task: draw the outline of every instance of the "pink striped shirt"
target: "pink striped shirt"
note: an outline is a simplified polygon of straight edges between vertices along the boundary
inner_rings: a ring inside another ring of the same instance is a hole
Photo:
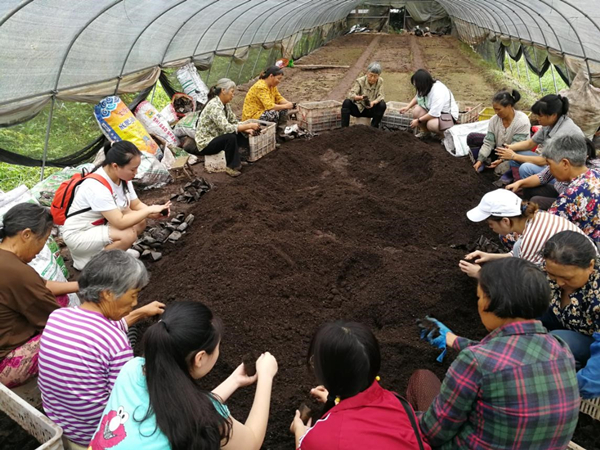
[[[528,220],[524,230],[520,237],[521,242],[520,246],[519,257],[538,265],[542,264],[543,260],[542,251],[545,244],[552,236],[562,231],[574,231],[583,234],[580,228],[576,225],[564,218],[544,211],[538,211],[535,215],[533,219]]]
[[[124,319],[116,322],[107,319],[100,313],[77,308],[60,308],[51,314],[42,335],[39,356],[39,387],[41,391],[44,409],[49,418],[62,427],[66,437],[80,445],[87,446],[92,438],[119,372],[126,362],[133,358],[133,353],[126,334],[128,328]]]

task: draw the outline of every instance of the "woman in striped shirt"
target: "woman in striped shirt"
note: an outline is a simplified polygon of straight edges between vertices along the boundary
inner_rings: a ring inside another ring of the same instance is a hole
[[[148,283],[148,275],[143,263],[121,250],[110,250],[99,253],[91,259],[82,272],[79,281],[79,292],[82,303],[81,307],[57,309],[50,315],[41,339],[39,358],[39,387],[41,391],[44,409],[49,418],[62,427],[64,434],[70,441],[71,448],[87,447],[95,430],[119,372],[126,362],[133,358],[133,352],[127,337],[128,327],[140,320],[161,313],[165,304],[153,302],[134,311],[139,291]]]
[[[463,272],[472,277],[478,277],[482,263],[508,257],[519,257],[538,265],[543,264],[542,250],[547,240],[557,233],[567,230],[583,233],[576,225],[561,217],[539,210],[537,204],[523,201],[513,192],[503,189],[499,189],[485,194],[478,206],[467,212],[467,217],[474,222],[480,222],[486,220],[490,228],[501,236],[516,232],[519,236],[510,253],[496,254],[476,251],[466,255],[464,260],[460,261],[459,266]]]

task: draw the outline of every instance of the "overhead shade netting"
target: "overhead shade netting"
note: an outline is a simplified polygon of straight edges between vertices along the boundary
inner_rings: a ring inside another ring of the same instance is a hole
[[[78,0],[3,0],[0,4],[0,59],[2,66],[0,73],[0,126],[21,122],[37,114],[53,96],[57,99],[73,101],[95,101],[108,94],[137,92],[155,83],[162,68],[179,66],[191,60],[201,67],[209,68],[214,56],[229,56],[242,61],[253,47],[275,45],[292,48],[304,31],[342,21],[358,2],[346,0],[107,0],[100,1]]]

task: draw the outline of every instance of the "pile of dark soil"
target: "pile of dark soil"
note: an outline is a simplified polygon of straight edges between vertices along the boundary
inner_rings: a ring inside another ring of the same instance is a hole
[[[12,450],[16,449],[23,450],[33,450],[38,448],[41,444],[19,425],[3,412],[0,411],[0,449]]]
[[[280,362],[274,387],[270,422],[264,447],[271,449],[291,448],[293,440],[288,431],[295,409],[306,400],[314,381],[305,368],[304,359],[312,333],[321,323],[343,318],[367,323],[375,332],[381,344],[383,357],[381,376],[383,386],[403,393],[410,375],[416,368],[431,368],[442,377],[452,357],[442,365],[435,362],[438,351],[419,341],[415,319],[431,313],[460,334],[477,339],[485,334],[476,310],[475,283],[458,270],[458,262],[465,252],[449,245],[471,243],[487,230],[485,226],[470,223],[464,214],[491,188],[464,161],[448,155],[439,144],[424,144],[405,132],[389,133],[361,125],[319,136],[310,141],[293,141],[244,170],[243,176],[207,195],[189,211],[197,217],[191,232],[165,251],[165,258],[151,266],[152,281],[144,293],[145,301],[195,300],[205,302],[223,319],[226,329],[219,362],[205,383],[212,387],[229,375],[249,351],[270,351]],[[255,391],[246,387],[228,401],[234,416],[244,421]]]

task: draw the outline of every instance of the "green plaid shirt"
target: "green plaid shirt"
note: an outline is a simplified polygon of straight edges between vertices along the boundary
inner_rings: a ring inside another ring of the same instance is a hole
[[[567,447],[577,424],[580,400],[573,356],[564,342],[549,334],[539,321],[530,320],[512,323],[496,329],[479,342],[458,337],[453,347],[461,351],[446,374],[440,392],[429,409],[420,418],[421,430],[432,448],[446,450],[455,449],[486,450],[517,449],[563,450]]]

